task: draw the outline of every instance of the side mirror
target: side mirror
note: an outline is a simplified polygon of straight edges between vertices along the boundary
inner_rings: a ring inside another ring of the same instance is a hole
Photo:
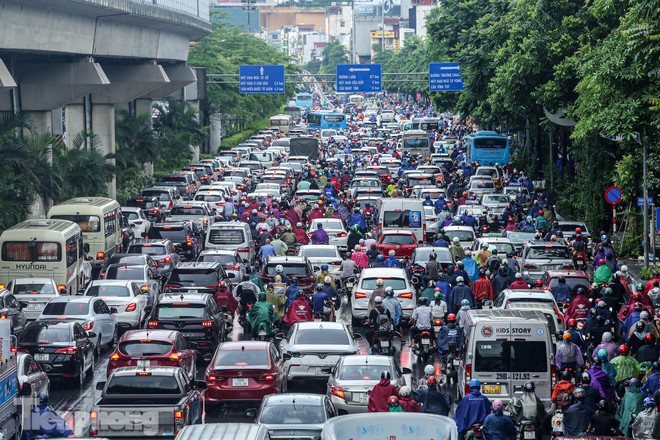
[[[187,344],[188,348],[192,350],[197,350],[199,347],[198,343],[193,341],[188,341]]]
[[[325,374],[333,374],[334,372],[334,367],[325,367],[321,369],[321,372]]]
[[[118,311],[116,307],[110,307],[110,313],[114,314],[118,313]]]
[[[96,338],[97,336],[98,335],[94,332],[90,331],[91,332],[87,332],[87,337],[90,339]]]
[[[194,383],[195,388],[202,390],[205,390],[207,387],[207,385],[205,381],[201,380],[195,380]]]
[[[228,272],[227,275],[229,279],[235,279],[236,277],[236,273],[232,272]]]
[[[322,269],[318,266],[313,266],[313,271],[316,272],[320,272],[321,270]]]
[[[251,409],[247,409],[245,412],[246,417],[253,418],[253,419],[256,418],[257,412],[257,410],[253,408],[249,408]]]
[[[19,301],[19,302],[21,309],[26,308],[28,307],[28,303],[25,301]]]
[[[358,333],[353,335],[353,339],[357,340],[361,340],[363,339],[362,335]]]
[[[90,247],[89,243],[84,243],[83,246],[83,252],[88,253],[90,252]]]
[[[409,368],[405,367],[402,369],[402,373],[407,375],[408,374],[412,374],[412,370]]]
[[[281,333],[276,333],[274,337],[275,340],[279,341],[283,340],[285,336],[284,333],[279,332]]]
[[[251,262],[247,259],[243,259],[243,263],[245,264],[249,264]]]
[[[292,359],[292,355],[289,353],[283,353],[282,357],[284,361],[287,361]]]
[[[98,381],[96,385],[96,390],[103,390],[106,384],[106,382],[104,381]]]
[[[23,396],[31,396],[32,394],[32,388],[31,384],[26,382],[21,387],[20,394]]]

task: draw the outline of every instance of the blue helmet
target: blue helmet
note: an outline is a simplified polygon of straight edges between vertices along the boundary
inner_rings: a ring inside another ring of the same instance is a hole
[[[377,257],[377,261],[383,261],[384,259],[383,255],[379,254]]]
[[[322,264],[321,266],[321,270],[328,270],[329,268],[328,264]]]
[[[318,291],[322,291],[324,287],[323,284],[317,284],[316,286],[316,290]]]
[[[469,385],[470,389],[476,388],[480,388],[481,386],[481,384],[479,380],[477,379],[472,379],[471,381],[470,379]]]

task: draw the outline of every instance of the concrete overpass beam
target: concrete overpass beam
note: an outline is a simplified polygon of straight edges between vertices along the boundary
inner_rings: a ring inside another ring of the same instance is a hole
[[[161,85],[148,93],[140,98],[147,98],[156,99],[163,98],[197,81],[197,77],[194,69],[184,65],[174,65],[170,66],[166,65],[162,66],[170,82]]]
[[[2,59],[0,59],[0,111],[8,111],[12,109],[12,101],[11,97],[12,89],[18,87],[8,68],[4,63]]]
[[[115,153],[115,106],[112,104],[94,104],[92,110],[92,128],[94,133],[97,137],[101,144],[101,149],[104,154]],[[108,197],[116,199],[116,177],[108,184]],[[110,159],[108,162],[115,165],[115,159]]]
[[[92,103],[111,104],[121,104],[126,103],[140,97],[148,97],[149,93],[169,83],[169,78],[162,66],[155,64],[121,65],[103,65],[103,69],[107,75],[110,83],[96,89],[92,94]]]

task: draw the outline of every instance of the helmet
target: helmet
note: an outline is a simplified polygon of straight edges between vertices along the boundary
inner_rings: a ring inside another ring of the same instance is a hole
[[[226,287],[226,285],[227,285],[225,280],[222,280],[221,282],[220,280],[219,287]]]
[[[461,306],[470,306],[470,301],[467,299],[463,299],[461,302]]]
[[[403,386],[399,389],[399,393],[401,397],[406,397],[411,395],[411,388],[408,386]]]
[[[458,276],[456,279],[456,282],[459,283],[463,283],[464,281],[463,277],[462,276]]]
[[[426,365],[424,369],[424,373],[426,376],[430,376],[435,374],[435,368],[434,366],[429,364],[430,365]]]
[[[656,338],[654,334],[652,333],[647,333],[644,338],[645,338],[645,342],[646,342],[651,345],[654,345],[656,340]]]
[[[459,241],[458,237],[454,237],[452,240],[453,243],[459,243]]]
[[[609,332],[604,332],[602,336],[602,342],[611,342],[612,340],[612,334]]]
[[[584,288],[582,287],[578,287],[576,291],[577,294],[580,295],[584,295],[586,292]]]
[[[572,338],[572,336],[570,332],[566,331],[563,335],[563,340],[566,341],[570,341]]]
[[[388,405],[391,406],[395,406],[399,404],[399,399],[395,396],[390,396],[388,399]]]
[[[324,284],[320,284],[320,283],[316,285],[316,290],[318,291],[322,291],[324,286],[322,285]]]
[[[377,254],[377,258],[376,256],[377,261],[382,261],[384,260],[384,256],[380,254],[378,256]]]
[[[558,279],[558,283],[565,283],[566,281],[564,276],[559,276]]]
[[[602,348],[598,350],[597,354],[598,360],[603,361],[607,360],[609,355],[608,354],[607,350],[603,348]]]
[[[495,399],[492,405],[494,411],[502,410],[504,408],[504,404],[502,400],[500,399]]]
[[[376,302],[374,303],[382,303],[383,300],[381,296],[376,296],[374,301]]]
[[[573,318],[572,318],[567,321],[567,326],[570,328],[575,328],[577,325],[577,321]]]
[[[542,287],[543,285],[542,281],[543,280],[539,279],[535,281],[535,286],[538,287]]]
[[[437,300],[441,300],[443,296],[442,293],[443,292],[439,289],[436,290],[438,291],[434,291],[434,298]]]
[[[330,269],[328,268],[330,267],[326,264],[323,264],[322,263],[321,268],[322,271]]]
[[[653,407],[655,404],[654,399],[651,397],[646,397],[644,400],[644,407],[647,408]]]
[[[428,301],[426,297],[420,297],[418,300],[419,305],[427,305]]]
[[[522,279],[522,274],[519,272],[517,272],[514,277],[517,279]]]
[[[601,258],[598,262],[599,265],[604,265],[606,263],[605,259]]]
[[[376,285],[378,286],[382,286],[384,283],[384,281],[380,278],[379,277],[376,281]]]
[[[435,376],[429,376],[427,380],[427,385],[429,386],[433,385],[437,385],[437,380]]]
[[[576,235],[577,234],[581,234],[582,233],[582,229],[579,227],[578,226],[575,230]]]
[[[388,253],[389,256],[395,256],[395,252],[394,250],[390,250]]]
[[[584,389],[582,388],[576,388],[573,392],[574,399],[575,398],[579,400],[584,400],[586,396],[586,393]]]
[[[640,383],[638,378],[631,378],[629,382],[629,386],[634,386],[639,387]]]
[[[619,354],[624,356],[629,354],[629,348],[627,344],[623,344],[619,346],[618,351]]]
[[[535,389],[535,385],[533,381],[529,381],[525,383],[524,388],[525,391],[533,392]]]
[[[587,384],[589,384],[591,381],[591,375],[587,372],[583,372],[581,375],[581,382]]]
[[[543,210],[539,210],[538,214],[540,215],[544,215],[544,211]]]
[[[394,292],[393,293],[393,288],[390,286],[389,286],[385,288],[385,292],[386,296],[393,296]]]
[[[456,320],[456,315],[452,313],[451,313],[447,315],[447,321],[450,322],[455,322]]]
[[[284,269],[282,265],[277,265],[275,269],[276,269],[276,273],[283,273]]]
[[[326,276],[324,279],[324,283],[327,284],[331,284],[332,282],[332,278],[330,276]]]
[[[572,373],[569,371],[563,371],[561,374],[561,380],[570,381],[572,378]]]
[[[481,383],[479,379],[472,379],[471,381],[470,379],[469,385],[470,389],[476,388],[480,388],[481,387]]]
[[[39,404],[43,405],[47,405],[49,401],[49,397],[47,393],[43,392],[42,392],[38,394]]]

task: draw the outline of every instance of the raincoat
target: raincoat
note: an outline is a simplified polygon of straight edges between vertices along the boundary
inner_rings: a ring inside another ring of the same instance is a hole
[[[613,400],[615,396],[615,391],[613,386],[608,376],[603,370],[601,364],[594,364],[588,371],[591,377],[590,386],[598,390],[602,398],[606,400]]]
[[[398,393],[396,387],[392,385],[389,379],[382,378],[374,387],[369,394],[368,409],[369,412],[389,412],[389,407],[387,401],[389,397],[394,396],[398,397]]]
[[[280,287],[281,288],[276,288],[279,292],[274,289],[266,288],[266,295],[268,303],[272,305],[275,312],[280,321],[284,316],[285,310],[285,305],[287,298],[284,293],[284,289]]]
[[[621,355],[613,358],[611,362],[615,367],[617,372],[616,383],[626,378],[637,378],[639,375],[640,367],[638,361],[634,358],[630,356],[626,355]]]
[[[49,405],[37,405],[30,411],[29,424],[22,426],[27,439],[31,439],[36,437],[51,438],[65,438],[74,434],[70,427],[66,423]]]
[[[262,325],[268,335],[274,333],[273,328],[274,323],[277,321],[277,316],[271,304],[267,300],[266,293],[259,293],[259,299],[250,310],[247,319],[254,331],[258,330]]]
[[[293,301],[291,305],[288,309],[284,318],[285,325],[291,326],[297,322],[308,322],[313,320],[313,314],[312,307],[307,299],[303,296],[299,296],[296,300]]]
[[[602,264],[594,271],[593,278],[593,282],[600,285],[607,283],[611,283],[613,275],[611,269],[604,264]]]
[[[656,440],[660,438],[660,414],[654,407],[650,407],[639,413],[635,419],[632,426],[633,438],[639,440]]]
[[[543,403],[534,392],[524,391],[522,396],[514,399],[510,401],[506,408],[510,415],[513,421],[517,424],[524,422],[529,422],[533,424],[538,428],[541,428],[546,416],[546,412]]]
[[[472,257],[466,256],[462,261],[464,265],[464,269],[473,283],[477,281],[479,277],[478,272],[478,267],[476,262]]]
[[[489,415],[485,419],[483,425],[482,432],[484,440],[515,440],[517,432],[516,428],[511,418],[503,414],[502,410],[500,409]]]
[[[401,396],[399,400],[399,404],[402,408],[404,412],[421,412],[421,409],[416,401],[412,399],[408,396],[405,397]]]
[[[637,386],[630,386],[625,393],[616,413],[616,418],[619,422],[619,428],[626,437],[630,437],[631,434],[629,426],[632,419],[632,414],[636,415],[644,409],[644,405],[643,403],[645,396]]]
[[[458,428],[458,432],[462,433],[468,430],[470,426],[476,423],[483,423],[484,420],[489,413],[491,408],[491,403],[487,397],[482,394],[478,389],[471,389],[469,394],[466,395],[458,404],[454,418]]]

